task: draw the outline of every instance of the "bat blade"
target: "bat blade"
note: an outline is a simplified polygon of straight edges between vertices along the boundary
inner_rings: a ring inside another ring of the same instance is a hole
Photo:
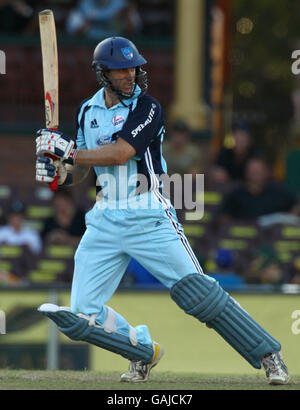
[[[41,44],[42,56],[44,91],[45,110],[46,120],[46,128],[58,128],[59,123],[58,108],[58,63],[57,42],[55,22],[52,10],[44,10],[39,13],[39,20]]]
[[[57,130],[59,125],[59,112],[58,108],[59,106],[58,91],[59,87],[58,80],[58,61],[57,42],[55,22],[54,16],[52,10],[48,10],[39,11],[39,23],[41,44],[42,56],[43,77],[44,89],[45,119],[46,128]],[[57,176],[54,181],[50,185],[51,190],[57,190]]]

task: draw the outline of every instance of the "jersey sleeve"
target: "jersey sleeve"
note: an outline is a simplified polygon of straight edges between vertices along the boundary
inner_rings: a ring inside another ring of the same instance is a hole
[[[87,147],[85,139],[82,131],[80,127],[79,127],[77,131],[76,142],[75,140],[76,148],[80,150],[84,150],[88,148]]]
[[[85,114],[87,110],[90,107],[85,103],[90,99],[85,99],[80,105],[77,111],[76,118],[76,127],[77,131],[75,143],[76,144],[76,148],[82,150],[87,149],[87,147],[84,135],[84,130],[83,132],[84,126]]]
[[[118,132],[118,137],[120,137],[127,141],[136,151],[137,155],[141,158],[151,143],[157,136],[158,132],[164,123],[162,111],[160,105],[156,100],[149,96],[142,96],[139,100],[134,110],[130,112],[124,125],[121,131]]]

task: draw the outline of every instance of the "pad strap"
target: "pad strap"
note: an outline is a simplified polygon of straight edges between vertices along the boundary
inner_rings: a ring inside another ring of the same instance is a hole
[[[133,344],[129,338],[114,331],[114,325],[112,315],[109,315],[106,323],[106,328],[96,324],[94,315],[90,317],[82,314],[76,315],[68,310],[64,310],[60,308],[49,310],[45,310],[42,305],[38,310],[56,323],[60,331],[73,340],[82,340],[120,355],[127,359],[141,361],[145,363],[151,362],[153,355],[153,348],[137,343]]]

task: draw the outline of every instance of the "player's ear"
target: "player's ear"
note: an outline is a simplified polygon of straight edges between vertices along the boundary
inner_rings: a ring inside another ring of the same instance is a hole
[[[109,75],[111,71],[112,70],[103,70],[103,75],[108,79],[109,79]]]

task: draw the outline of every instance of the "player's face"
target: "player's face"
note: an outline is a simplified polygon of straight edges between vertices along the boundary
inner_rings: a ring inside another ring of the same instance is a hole
[[[123,92],[126,93],[130,94],[132,90],[132,88],[135,82],[136,70],[135,68],[127,68],[123,69],[111,70],[107,73],[107,78],[111,81],[114,87]]]

